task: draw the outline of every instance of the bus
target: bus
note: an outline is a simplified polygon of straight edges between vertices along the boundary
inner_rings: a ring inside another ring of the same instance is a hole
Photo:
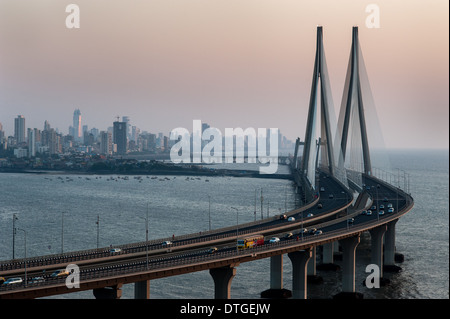
[[[240,249],[245,249],[254,247],[262,245],[264,245],[264,236],[262,235],[254,235],[245,238],[239,239],[237,241],[237,248]]]

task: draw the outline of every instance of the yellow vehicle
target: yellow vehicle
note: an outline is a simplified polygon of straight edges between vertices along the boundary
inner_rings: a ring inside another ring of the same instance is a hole
[[[242,239],[238,239],[237,242],[237,248],[240,249],[245,249],[254,247],[265,244],[264,243],[264,236],[262,235],[253,235],[255,236],[250,236]]]
[[[51,276],[51,277],[55,277],[68,276],[69,274],[69,272],[67,270],[63,269],[59,270],[58,270],[54,272]]]

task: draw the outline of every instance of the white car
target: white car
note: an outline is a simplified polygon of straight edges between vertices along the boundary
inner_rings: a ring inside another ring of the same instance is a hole
[[[291,222],[295,221],[295,217],[290,217],[289,216],[288,221]]]
[[[3,284],[3,285],[18,284],[23,282],[23,279],[19,277],[13,277],[15,278],[10,278],[6,280]]]
[[[379,215],[384,215],[385,214],[384,210],[380,210],[379,213]]]
[[[323,233],[322,230],[316,230],[314,233],[314,235],[319,235]]]
[[[320,192],[324,192],[325,190],[324,186],[323,188],[322,186],[320,189]]]
[[[387,210],[388,213],[393,213],[394,212],[394,208],[392,207],[388,208],[388,212]]]
[[[311,213],[308,213],[307,216],[308,217],[312,217],[315,216]]]
[[[119,248],[113,248],[108,251],[112,254],[116,253],[120,253],[122,250]]]
[[[161,244],[164,246],[167,246],[172,245],[172,242],[170,241],[165,241]]]
[[[281,240],[277,237],[273,237],[268,241],[271,243],[276,243],[280,241]]]

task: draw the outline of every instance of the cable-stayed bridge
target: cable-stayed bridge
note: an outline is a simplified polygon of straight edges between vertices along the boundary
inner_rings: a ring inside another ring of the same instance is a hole
[[[232,280],[242,263],[270,257],[270,286],[263,295],[269,297],[292,294],[292,298],[307,298],[308,275],[314,275],[316,270],[316,248],[323,245],[322,256],[324,264],[333,264],[334,252],[339,244],[342,249],[342,296],[356,296],[355,279],[355,254],[362,232],[371,232],[371,262],[379,267],[381,279],[385,270],[395,269],[395,226],[398,219],[411,210],[414,204],[407,187],[400,189],[400,180],[396,186],[374,176],[369,145],[372,132],[366,128],[367,106],[373,104],[358,37],[358,27],[353,27],[351,48],[339,118],[336,123],[324,50],[322,27],[318,27],[315,60],[307,122],[304,143],[297,139],[294,155],[290,160],[291,172],[304,201],[301,207],[278,216],[206,232],[122,245],[113,250],[105,248],[10,260],[0,262],[0,276],[7,281],[0,286],[0,298],[36,298],[92,289],[96,298],[120,298],[122,284],[135,283],[135,298],[150,298],[150,280],[198,271],[209,270],[215,286],[215,298],[229,298]],[[287,255],[293,265],[292,292],[287,292],[283,287],[283,258]],[[72,264],[77,265],[79,272],[73,280],[80,280],[76,288],[66,280],[74,275],[62,272],[62,276],[41,276],[44,270],[47,274]],[[12,278],[20,278],[16,282],[8,280]],[[300,157],[300,146],[304,147]]]

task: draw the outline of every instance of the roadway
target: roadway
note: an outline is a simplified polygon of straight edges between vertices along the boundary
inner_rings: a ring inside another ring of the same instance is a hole
[[[96,262],[91,262],[79,264],[81,282],[97,281],[101,278],[116,278],[116,281],[126,282],[125,277],[130,277],[129,282],[138,281],[136,275],[145,273],[147,280],[217,267],[224,264],[245,262],[305,248],[341,239],[363,231],[397,218],[410,209],[405,196],[394,189],[371,179],[366,179],[366,191],[372,196],[373,200],[368,202],[367,206],[355,211],[349,209],[347,214],[335,215],[342,210],[335,207],[345,207],[349,199],[341,186],[330,178],[325,178],[322,174],[320,183],[324,190],[318,200],[306,210],[289,212],[289,216],[295,217],[295,221],[282,220],[277,217],[267,219],[262,223],[239,228],[239,237],[249,233],[261,233],[265,235],[265,244],[256,248],[237,251],[236,246],[236,229],[218,230],[218,234],[226,236],[226,241],[213,239],[211,234],[202,235],[206,239],[201,246],[184,239],[173,241],[172,247],[162,247],[160,242],[149,248],[149,254],[138,254],[125,251],[121,258],[115,256],[96,258]],[[64,278],[54,278],[46,275],[43,282],[28,284],[29,288],[35,289],[39,286],[45,286],[64,285]],[[313,227],[311,223],[307,225],[322,231],[321,234],[305,233],[299,232],[308,224],[308,219],[314,219]],[[394,208],[394,213],[377,214],[382,201],[386,207],[391,202]],[[42,267],[29,268],[28,278],[42,275]],[[334,209],[334,215],[331,220],[324,222],[316,217],[328,213]],[[378,205],[371,216],[361,214],[362,209],[366,209],[373,205]],[[3,290],[16,288],[21,290],[24,286],[18,285],[14,287],[0,287],[0,298]],[[276,243],[269,243],[270,237],[279,236],[280,241]],[[219,249],[215,253],[210,253],[209,248],[214,245]],[[348,223],[348,218],[353,218],[353,223]],[[291,237],[285,237],[286,233],[292,233]],[[91,290],[92,285],[84,287]],[[314,217],[307,217],[311,212]],[[324,207],[318,209],[319,203]],[[6,273],[13,274],[7,271],[0,274]],[[333,198],[328,197],[333,193]]]

